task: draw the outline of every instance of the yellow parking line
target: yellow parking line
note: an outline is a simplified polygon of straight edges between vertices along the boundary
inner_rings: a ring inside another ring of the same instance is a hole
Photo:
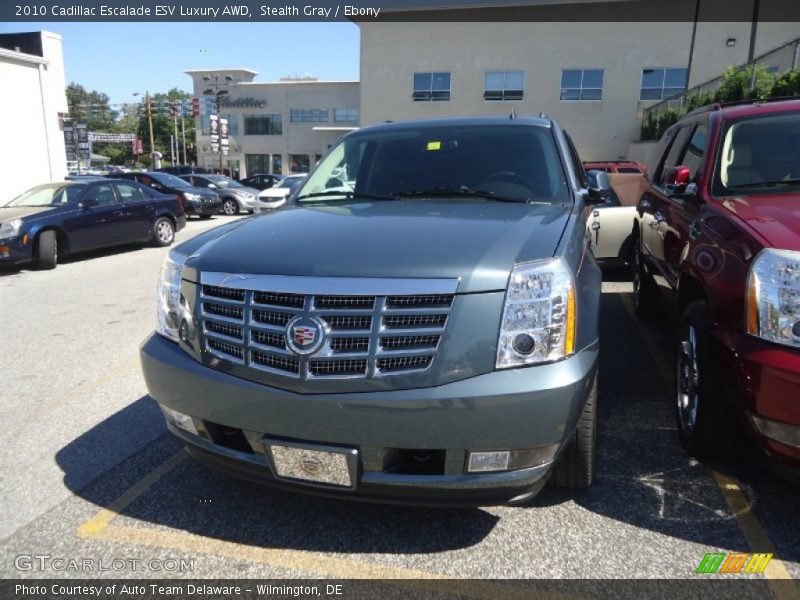
[[[710,468],[714,480],[719,488],[732,514],[736,520],[752,552],[777,554],[773,544],[755,515],[750,504],[742,491],[740,484],[733,478]],[[673,372],[662,352],[657,341],[636,316],[634,308],[628,296],[620,295],[622,301],[653,359],[665,386],[672,396],[675,391],[675,382]],[[769,580],[793,579],[783,561],[773,558],[763,575]],[[784,586],[771,586],[775,598],[797,598],[797,589],[791,590]]]
[[[101,510],[93,517],[78,527],[77,532],[80,537],[94,536],[104,530],[114,518],[172,469],[186,458],[186,452],[182,449],[151,471],[143,478],[127,490],[107,507]]]
[[[62,406],[97,389],[134,370],[139,366],[139,359],[135,359],[107,373],[99,378],[79,387],[72,392],[52,402],[48,402],[18,420],[11,423],[0,430],[0,436],[5,436],[34,421],[38,418],[48,413],[57,407]]]

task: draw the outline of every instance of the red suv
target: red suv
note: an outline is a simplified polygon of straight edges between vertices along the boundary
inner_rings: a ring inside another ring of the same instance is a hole
[[[800,99],[725,107],[717,105],[692,112],[665,133],[655,151],[648,184],[639,201],[634,224],[634,299],[638,313],[644,317],[662,299],[680,318],[676,366],[677,421],[681,442],[687,453],[700,458],[727,458],[733,454],[741,424],[780,470],[796,479],[800,469]]]

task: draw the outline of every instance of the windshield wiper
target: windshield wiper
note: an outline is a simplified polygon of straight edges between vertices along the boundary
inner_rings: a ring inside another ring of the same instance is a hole
[[[358,193],[350,191],[344,191],[328,190],[330,191],[317,192],[298,196],[294,201],[299,201],[311,198],[321,198],[325,197],[336,196],[336,199],[351,200],[367,199],[374,200],[396,200],[399,198],[394,195],[386,195],[363,193]]]
[[[502,196],[498,196],[493,192],[485,190],[473,189],[466,186],[462,186],[459,188],[434,188],[429,190],[402,192],[393,195],[397,197],[466,197],[483,198],[489,200],[501,202],[526,203],[532,200],[525,198],[511,198]]]
[[[769,181],[755,182],[742,184],[733,186],[729,186],[729,189],[741,189],[748,188],[769,187],[783,185],[795,185],[800,184],[800,178],[795,179],[790,179]]]

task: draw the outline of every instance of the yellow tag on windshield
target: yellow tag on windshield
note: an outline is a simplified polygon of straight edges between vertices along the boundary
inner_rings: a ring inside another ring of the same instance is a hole
[[[431,141],[427,143],[427,150],[429,151],[440,150],[441,148],[441,142],[439,141]]]

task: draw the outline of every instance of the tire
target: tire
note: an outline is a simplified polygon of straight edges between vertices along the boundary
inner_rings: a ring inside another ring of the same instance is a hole
[[[730,459],[734,455],[737,430],[731,407],[724,396],[713,365],[710,346],[711,319],[708,305],[701,300],[689,304],[682,313],[680,322],[676,364],[676,421],[681,445],[688,455],[700,459],[721,460]]]
[[[550,485],[557,487],[577,490],[589,487],[593,483],[596,459],[597,401],[597,375],[595,375],[590,391],[582,412],[579,417],[577,427],[567,448],[563,450],[552,470],[550,478]]]
[[[173,222],[168,217],[160,217],[155,222],[153,226],[153,242],[155,246],[160,247],[170,246],[174,242],[175,234],[175,228]]]
[[[226,215],[231,216],[239,214],[239,205],[235,200],[228,198],[223,201],[222,208],[222,212]]]
[[[641,238],[637,237],[631,244],[630,255],[628,262],[631,268],[633,288],[632,300],[636,315],[643,320],[651,317],[657,312],[658,302],[654,286],[644,267],[644,261],[641,246]]]
[[[37,253],[36,264],[37,268],[44,270],[50,270],[56,268],[58,261],[58,243],[55,231],[49,230],[41,233],[37,239]]]
[[[202,220],[206,220],[211,219],[213,215],[199,215],[199,218]]]

